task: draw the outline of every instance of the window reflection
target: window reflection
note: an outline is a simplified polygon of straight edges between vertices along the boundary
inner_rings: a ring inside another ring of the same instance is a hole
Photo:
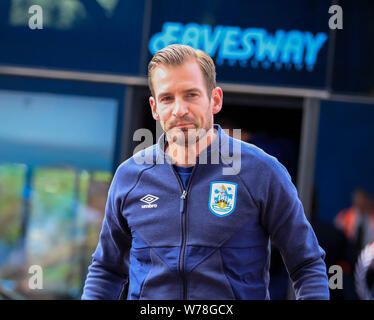
[[[88,267],[97,244],[105,209],[107,195],[112,177],[113,158],[117,111],[117,101],[113,99],[68,96],[66,95],[0,91],[0,117],[5,120],[0,131],[0,299],[80,299]],[[33,264],[42,267],[43,275],[42,280],[43,290],[30,289],[29,281],[33,274],[28,271]]]

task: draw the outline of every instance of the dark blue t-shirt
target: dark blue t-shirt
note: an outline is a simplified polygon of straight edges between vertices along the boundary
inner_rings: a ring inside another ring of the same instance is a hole
[[[191,174],[194,166],[187,167],[183,167],[175,165],[174,166],[174,167],[176,171],[180,177],[183,183],[185,189],[187,188],[187,184]]]

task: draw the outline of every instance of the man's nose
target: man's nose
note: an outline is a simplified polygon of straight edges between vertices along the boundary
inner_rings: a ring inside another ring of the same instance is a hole
[[[176,117],[181,117],[188,113],[188,107],[186,102],[180,99],[176,99],[175,102],[174,108],[172,114]]]

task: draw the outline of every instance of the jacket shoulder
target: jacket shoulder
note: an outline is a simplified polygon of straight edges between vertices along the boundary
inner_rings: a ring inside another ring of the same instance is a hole
[[[149,169],[153,167],[155,163],[155,155],[156,149],[154,144],[153,146],[149,147],[138,152],[120,164],[117,168],[112,181],[112,188],[117,189],[121,189],[122,192],[130,190],[136,183],[144,171]]]
[[[240,152],[240,156],[236,158],[240,160],[240,170],[238,170],[238,175],[254,199],[258,199],[260,198],[264,199],[269,191],[280,187],[283,190],[290,190],[294,188],[293,185],[292,180],[286,168],[274,157],[270,155],[257,146],[236,139],[232,139],[234,154]]]
[[[277,158],[267,153],[260,148],[250,143],[241,141],[236,139],[232,138],[232,142],[234,146],[234,151],[236,145],[236,150],[240,150],[243,168],[252,169],[272,171],[281,171],[285,173],[289,176],[288,172],[284,166],[277,160]]]

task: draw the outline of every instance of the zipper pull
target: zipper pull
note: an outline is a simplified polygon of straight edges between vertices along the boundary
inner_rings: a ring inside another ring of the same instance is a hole
[[[183,192],[181,196],[182,199],[185,199],[187,195],[187,191],[185,190],[183,190]]]
[[[181,199],[180,202],[180,213],[183,214],[184,214],[185,208],[185,201],[186,203],[185,199],[186,201],[187,191],[185,190],[183,190],[183,192],[180,198]]]

